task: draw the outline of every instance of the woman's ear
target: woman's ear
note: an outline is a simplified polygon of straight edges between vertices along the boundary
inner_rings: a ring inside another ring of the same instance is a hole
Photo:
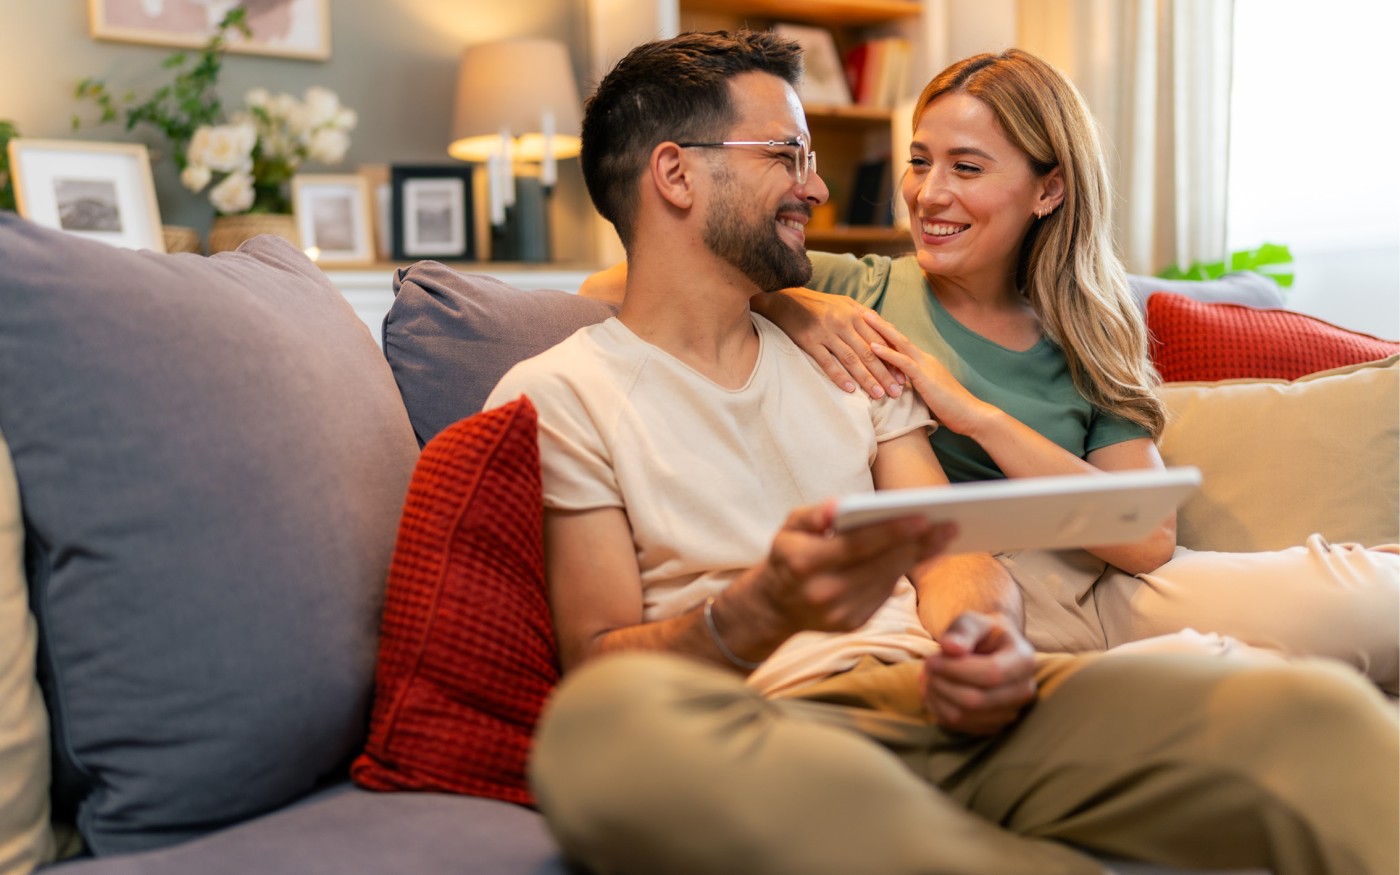
[[[692,206],[694,198],[694,188],[689,169],[686,151],[676,143],[667,141],[657,145],[651,154],[649,165],[650,180],[659,197],[676,207],[683,208]]]
[[[1065,193],[1065,182],[1061,167],[1056,166],[1041,179],[1041,193],[1036,206],[1036,213],[1040,216],[1048,215],[1060,206],[1064,199]]]

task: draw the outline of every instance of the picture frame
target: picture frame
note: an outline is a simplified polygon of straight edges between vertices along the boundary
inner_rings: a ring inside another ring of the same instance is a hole
[[[293,210],[302,245],[313,260],[324,266],[368,265],[377,260],[372,230],[374,225],[368,180],[360,174],[297,174],[291,179]]]
[[[90,30],[94,39],[163,46],[197,48],[205,46],[229,8],[238,5],[232,0],[89,0]],[[247,21],[253,36],[246,38],[238,33],[230,33],[229,52],[323,61],[330,58],[329,0],[262,0],[255,4],[248,4]]]
[[[392,256],[395,261],[413,261],[425,259],[470,261],[476,258],[472,186],[473,168],[467,163],[452,165],[392,165],[391,171]]]
[[[374,237],[377,260],[386,262],[392,260],[392,197],[390,164],[385,163],[360,164],[356,172],[365,178],[369,188],[374,220]]]
[[[147,147],[143,144],[15,138],[7,145],[18,214],[35,223],[121,247],[166,252],[165,243]]]

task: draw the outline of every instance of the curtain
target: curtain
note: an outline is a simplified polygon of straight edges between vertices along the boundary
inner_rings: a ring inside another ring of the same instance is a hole
[[[1130,273],[1153,274],[1168,266],[1217,261],[1225,256],[1227,171],[1234,0],[1019,0],[1017,7],[1017,45],[1062,69],[1078,86],[1100,126],[1117,197],[1115,208],[1115,241]]]

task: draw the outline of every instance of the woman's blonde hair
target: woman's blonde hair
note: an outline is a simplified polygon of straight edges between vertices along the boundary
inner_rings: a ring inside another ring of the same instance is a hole
[[[1060,167],[1066,189],[1062,206],[1034,224],[1024,240],[1015,279],[1041,320],[1043,331],[1064,350],[1076,389],[1095,406],[1134,422],[1158,436],[1165,422],[1164,407],[1153,391],[1160,380],[1149,359],[1146,327],[1111,239],[1112,192],[1097,129],[1080,93],[1059,70],[1025,51],[1011,49],[999,54],[983,53],[955,63],[932,80],[922,92],[913,115],[915,127],[928,104],[945,93],[960,92],[976,97],[992,110],[1010,141],[1025,153],[1038,176]]]

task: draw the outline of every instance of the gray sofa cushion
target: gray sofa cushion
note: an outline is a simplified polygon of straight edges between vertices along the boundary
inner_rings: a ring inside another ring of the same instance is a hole
[[[401,270],[394,277],[395,298],[383,324],[383,352],[392,367],[420,445],[457,420],[478,412],[498,380],[513,364],[557,344],[579,328],[606,319],[617,311],[612,305],[556,290],[523,291],[488,276],[458,273],[437,262],[423,261]]]
[[[1156,291],[1164,291],[1182,295],[1199,301],[1211,303],[1233,303],[1259,308],[1282,308],[1285,302],[1280,287],[1272,280],[1259,273],[1251,271],[1237,271],[1209,280],[1169,280],[1143,275],[1129,275],[1130,288],[1140,308],[1145,314],[1147,298]]]
[[[102,854],[169,844],[271,810],[307,793],[328,775],[338,775],[363,740],[376,646],[378,610],[399,514],[417,449],[393,379],[373,339],[337,290],[299,250],[277,238],[260,238],[237,252],[207,258],[116,249],[0,214],[0,424],[11,446],[24,510],[31,598],[40,629],[40,670],[56,740],[55,806],[59,817],[74,817],[89,847]]]
[[[175,848],[97,860],[70,863],[44,871],[48,875],[304,875],[319,873],[374,875],[563,875],[571,871],[560,859],[542,818],[531,810],[505,803],[471,797],[428,793],[381,794],[342,787],[324,797]]]

